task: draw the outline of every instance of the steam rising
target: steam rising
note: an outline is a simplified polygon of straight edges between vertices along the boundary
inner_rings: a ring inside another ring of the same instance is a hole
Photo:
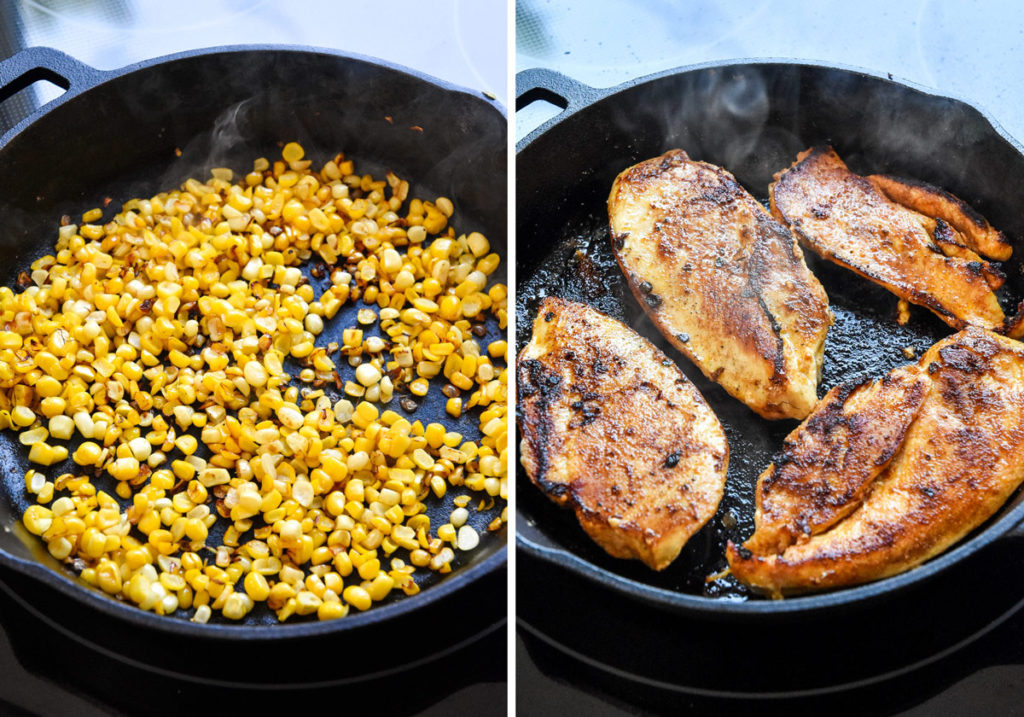
[[[209,171],[216,167],[231,167],[236,170],[248,171],[251,165],[241,166],[239,162],[250,162],[258,157],[246,146],[251,142],[246,138],[251,136],[250,113],[255,105],[255,100],[251,98],[232,105],[216,118],[211,131],[199,135],[182,147],[180,159],[168,168],[161,180],[160,187],[168,189],[179,185],[185,179],[191,177],[203,180],[209,176]],[[286,141],[292,138],[281,138]]]

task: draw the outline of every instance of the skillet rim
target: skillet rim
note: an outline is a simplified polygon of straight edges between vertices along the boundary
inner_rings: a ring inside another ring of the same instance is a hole
[[[531,556],[571,571],[609,589],[671,611],[712,617],[739,618],[810,614],[846,605],[865,605],[926,580],[997,540],[1024,534],[1024,500],[994,521],[971,538],[957,543],[955,547],[903,573],[860,585],[823,592],[797,595],[783,599],[742,599],[705,597],[657,587],[613,573],[575,555],[566,548],[543,545],[523,535],[519,527],[519,520],[532,524],[516,503],[515,546]],[[832,70],[894,85],[906,90],[957,103],[977,113],[1002,140],[1024,158],[1024,146],[1014,138],[983,108],[957,95],[943,92],[885,73],[855,66],[794,58],[743,58],[684,65],[635,78],[611,87],[597,88],[549,68],[527,68],[516,73],[516,104],[530,88],[520,89],[520,85],[534,72],[539,71],[564,84],[575,96],[566,98],[567,107],[535,128],[516,144],[517,179],[519,156],[549,130],[635,87],[694,72],[716,69],[787,66],[813,70]],[[517,491],[520,475],[530,482],[517,463]],[[560,95],[560,89],[539,85]]]

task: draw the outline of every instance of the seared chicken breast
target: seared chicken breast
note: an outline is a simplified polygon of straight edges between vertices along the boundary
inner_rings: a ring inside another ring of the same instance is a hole
[[[929,378],[916,365],[894,371],[878,381],[836,386],[825,396],[801,427],[788,436],[778,457],[759,479],[756,495],[756,532],[745,547],[756,552],[780,552],[794,543],[827,530],[855,510],[880,474],[886,470],[902,444],[907,430],[920,411],[929,387]]]
[[[801,153],[792,167],[777,174],[769,192],[773,214],[787,224],[802,244],[822,256],[883,286],[906,301],[928,308],[951,326],[958,329],[971,325],[994,330],[1002,329],[1005,317],[993,291],[1003,282],[999,268],[979,258],[977,251],[1004,253],[1000,240],[969,238],[954,223],[969,230],[970,221],[955,218],[955,202],[925,191],[911,192],[907,187],[877,177],[871,180],[851,172],[831,147],[818,147]],[[887,193],[917,207],[936,213],[929,217],[890,199]],[[961,205],[958,213],[967,217]]]
[[[685,543],[714,515],[723,494],[728,461],[728,447],[722,426],[695,387],[661,351],[628,327],[586,305],[549,297],[542,301],[530,341],[517,358],[518,419],[522,437],[520,459],[532,482],[557,503],[572,507],[585,532],[615,558],[636,558],[658,571],[675,560]]]
[[[690,160],[684,151],[676,150],[626,169],[615,179],[608,202],[613,251],[635,296],[662,334],[708,377],[764,418],[804,418],[816,404],[826,333],[833,320],[823,288],[804,263],[803,253],[787,229],[776,221],[727,171],[714,165]]]
[[[1004,234],[996,229],[980,214],[962,200],[940,188],[921,181],[884,175],[872,175],[867,178],[891,200],[918,213],[944,223],[955,231],[963,244],[978,254],[999,261],[1006,261],[1012,256],[1012,247]]]
[[[916,365],[897,369],[873,384],[832,390],[812,415],[788,437],[779,458],[758,479],[754,535],[741,547],[730,543],[726,552],[732,572],[748,586],[776,595],[858,584],[903,572],[943,552],[993,515],[1024,480],[1024,366],[1024,344],[981,329],[969,328],[933,345]]]

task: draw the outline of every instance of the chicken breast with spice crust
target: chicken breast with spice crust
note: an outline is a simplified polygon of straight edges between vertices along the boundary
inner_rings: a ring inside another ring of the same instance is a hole
[[[634,330],[586,305],[549,297],[541,303],[530,341],[517,358],[518,420],[522,436],[520,460],[532,482],[555,502],[572,508],[586,533],[613,557],[638,559],[657,571],[663,569],[676,558],[687,541],[714,515],[723,494],[728,461],[728,445],[720,423],[698,391],[673,362]]]
[[[613,250],[635,296],[661,333],[708,377],[760,415],[770,419],[806,417],[816,403],[826,334],[833,319],[824,290],[805,264],[802,251],[786,227],[777,222],[727,171],[714,165],[691,160],[684,151],[676,150],[626,169],[615,180],[608,202]]]
[[[1002,332],[1005,316],[994,292],[1005,280],[998,266],[982,259],[976,251],[993,251],[1002,256],[1007,250],[986,232],[969,238],[941,217],[945,216],[967,230],[970,222],[952,219],[956,214],[953,201],[920,188],[914,192],[906,184],[879,177],[871,179],[852,173],[831,147],[816,147],[799,154],[795,164],[777,175],[769,190],[773,214],[788,225],[801,244],[820,255],[880,285],[906,301],[927,308],[957,330],[970,325]],[[936,213],[929,217],[889,197]]]
[[[779,456],[758,480],[754,535],[741,546],[730,544],[726,552],[733,574],[748,586],[776,595],[853,585],[901,573],[945,551],[993,515],[1024,480],[1024,344],[982,329],[969,328],[933,345],[917,364],[897,369],[876,383],[832,390],[806,422],[789,435]]]

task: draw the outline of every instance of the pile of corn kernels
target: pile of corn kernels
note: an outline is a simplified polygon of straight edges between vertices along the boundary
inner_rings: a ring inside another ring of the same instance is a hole
[[[450,199],[407,200],[408,183],[389,173],[384,181],[358,175],[341,154],[314,173],[301,145],[288,143],[279,161],[259,160],[239,182],[228,169],[215,169],[208,181],[187,180],[180,190],[128,201],[113,219],[100,225],[101,209],[88,211],[77,226],[65,217],[53,255],[39,259],[19,279],[19,291],[0,287],[0,428],[15,429],[37,469],[27,471],[24,483],[36,502],[23,513],[24,526],[92,586],[163,615],[191,609],[192,621],[207,622],[213,611],[238,621],[264,601],[282,622],[293,615],[315,615],[324,621],[367,609],[394,591],[416,594],[416,569],[448,573],[457,550],[473,550],[480,541],[469,510],[490,510],[507,497],[507,342],[481,344],[487,319],[507,327],[506,286],[488,280],[500,263],[483,234],[455,235]],[[480,439],[470,440],[442,424],[413,421],[420,398],[443,390],[448,415],[478,410]],[[317,344],[326,323],[350,300],[364,304],[338,343]],[[459,492],[446,524],[432,526],[425,509],[451,489]],[[306,264],[311,276],[330,283],[320,296],[299,267]],[[355,367],[353,380],[341,381],[340,362]],[[506,518],[505,507],[486,528],[499,531]],[[51,477],[45,467],[59,464],[74,471]],[[376,324],[380,335],[363,337]]]

